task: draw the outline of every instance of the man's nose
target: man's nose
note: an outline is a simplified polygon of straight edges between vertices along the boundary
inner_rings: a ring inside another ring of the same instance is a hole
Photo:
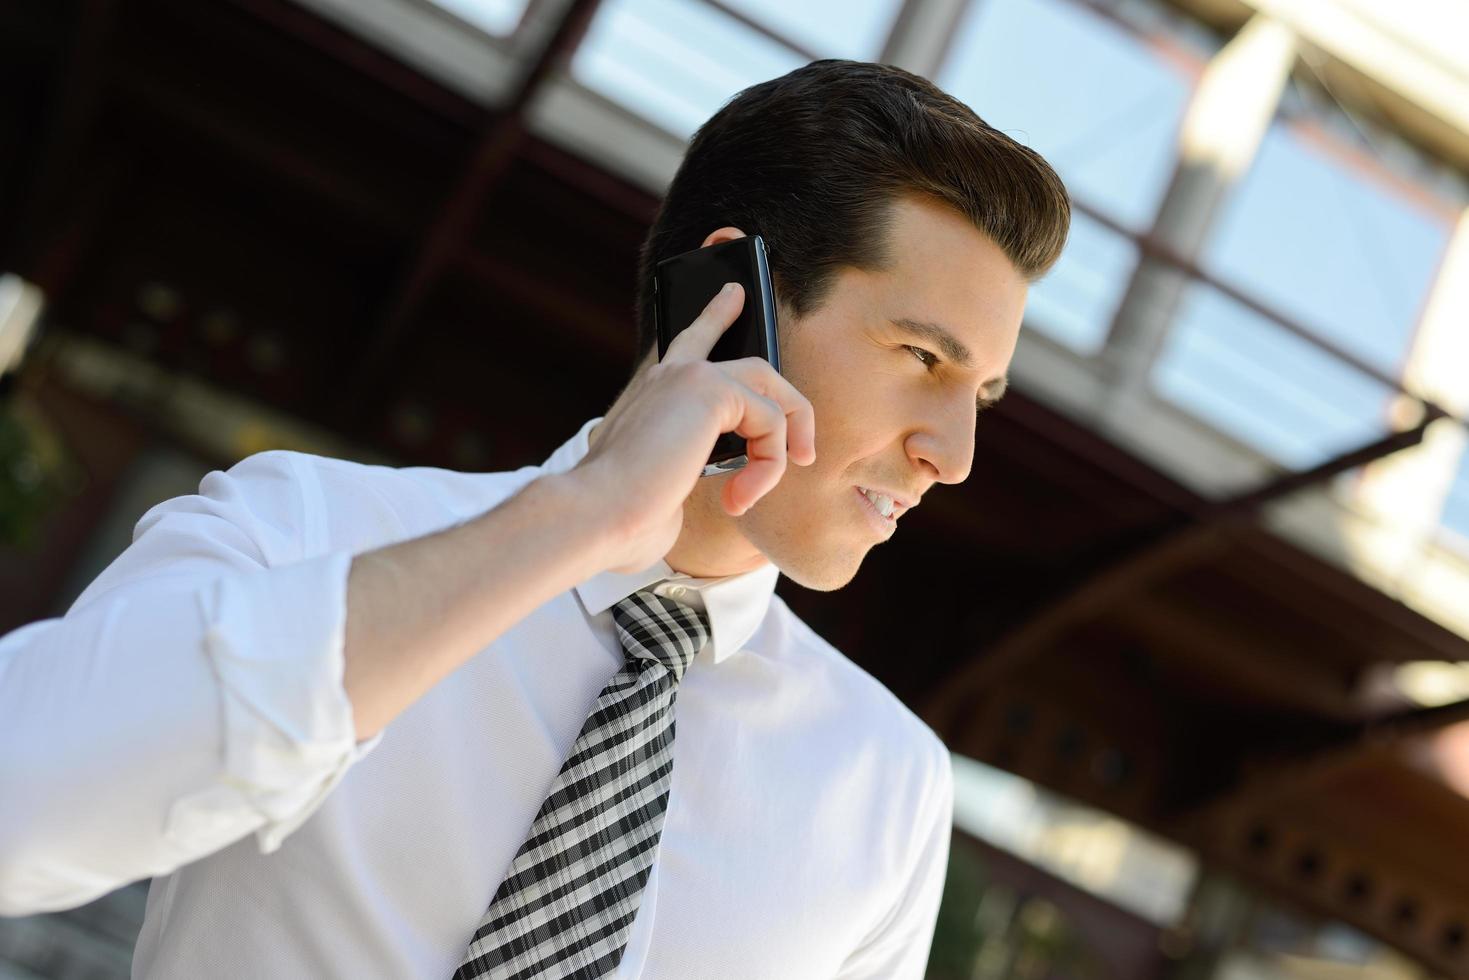
[[[970,474],[974,458],[976,417],[972,403],[955,408],[951,403],[928,424],[920,427],[909,436],[907,448],[910,456],[922,467],[933,471],[935,482],[950,484],[963,483]]]

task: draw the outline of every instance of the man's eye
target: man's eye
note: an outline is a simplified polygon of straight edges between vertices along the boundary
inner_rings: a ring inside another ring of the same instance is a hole
[[[909,345],[905,345],[906,349],[912,351],[918,359],[927,366],[938,363],[937,357],[924,349]],[[930,360],[923,360],[926,358]]]

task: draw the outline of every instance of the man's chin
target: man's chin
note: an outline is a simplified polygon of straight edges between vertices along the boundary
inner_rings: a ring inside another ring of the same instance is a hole
[[[791,568],[783,567],[776,563],[784,575],[804,588],[814,591],[827,592],[839,590],[851,582],[860,566],[843,567],[841,568],[829,566],[817,569],[807,567]]]
[[[836,552],[829,549],[773,546],[765,549],[756,543],[757,548],[779,569],[782,575],[804,588],[824,592],[835,591],[847,585],[855,576],[860,567],[863,555]]]
[[[767,497],[734,521],[745,541],[779,569],[784,576],[805,588],[815,591],[834,591],[848,584],[856,575],[868,549],[862,548],[846,528],[833,525],[821,526],[823,518],[813,513],[810,507],[779,507],[774,511],[763,509],[761,503],[776,502]]]

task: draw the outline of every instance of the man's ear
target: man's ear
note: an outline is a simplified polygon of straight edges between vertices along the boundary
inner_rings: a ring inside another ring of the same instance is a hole
[[[747,236],[742,230],[734,226],[724,226],[710,233],[702,243],[700,247],[706,247],[724,242],[733,240]]]
[[[704,240],[700,247],[706,247],[740,238],[747,237],[744,231],[734,226],[723,226],[710,233]],[[647,368],[658,361],[657,347],[655,343],[634,368],[633,376],[635,377]]]

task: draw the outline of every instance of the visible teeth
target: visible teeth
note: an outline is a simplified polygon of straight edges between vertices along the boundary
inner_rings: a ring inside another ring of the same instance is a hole
[[[875,508],[885,517],[890,517],[894,509],[894,503],[892,499],[886,495],[862,488],[862,492],[873,503]]]

